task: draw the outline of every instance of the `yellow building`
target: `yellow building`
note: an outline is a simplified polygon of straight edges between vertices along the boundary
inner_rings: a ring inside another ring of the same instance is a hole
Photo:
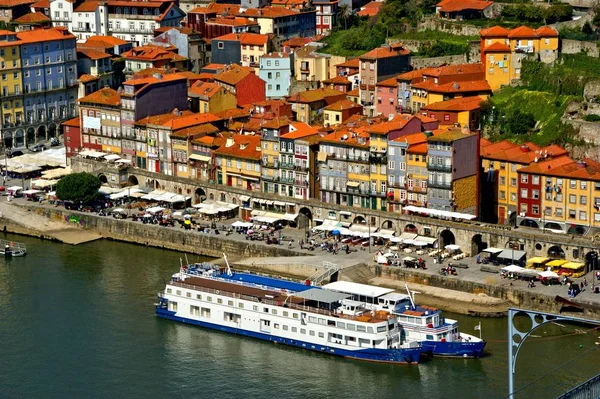
[[[269,119],[265,119],[261,121],[260,126],[262,153],[262,172],[261,176],[263,186],[262,191],[266,193],[280,194],[281,190],[280,179],[281,181],[280,164],[280,138],[290,131],[290,121],[286,116]],[[290,171],[290,176],[294,175]],[[288,193],[284,191],[284,195]]]
[[[525,26],[521,26],[510,31],[498,26],[481,30],[480,34],[481,60],[485,66],[486,78],[493,91],[510,84],[513,79],[520,79],[521,73],[521,64],[523,59],[532,59],[548,63],[553,62],[558,56],[559,36],[556,30],[548,26],[543,26],[535,30]]]
[[[600,163],[590,159],[576,161],[565,155],[561,157],[542,160],[519,170],[519,213],[518,222],[529,227],[537,227],[563,233],[581,235],[586,234],[590,227],[600,227]]]
[[[345,93],[330,89],[324,88],[299,92],[287,98],[287,100],[292,106],[292,110],[296,112],[296,119],[299,121],[304,122],[310,125],[315,123],[320,124],[324,123],[323,119],[324,117],[321,111],[328,105],[343,99],[346,97]]]
[[[19,46],[20,43],[17,38],[16,33],[4,30],[0,30],[0,90],[1,122],[0,129],[3,138],[10,137],[14,137],[14,142],[3,144],[11,146],[21,146],[25,144],[25,139],[23,129],[17,128],[24,123],[23,98],[21,68]]]
[[[234,135],[226,139],[226,143],[215,151],[216,160],[218,169],[217,176],[217,183],[250,191],[260,191],[261,169],[261,140],[260,136],[242,135]]]
[[[481,190],[483,203],[487,204],[482,210],[482,221],[501,224],[515,224],[518,211],[518,188],[519,182],[518,171],[538,161],[546,155],[551,158],[561,157],[567,154],[566,150],[558,146],[554,145],[543,148],[529,142],[519,145],[505,140],[497,143],[493,143],[483,138],[480,142],[480,155],[483,178]]]
[[[478,130],[480,123],[480,105],[483,99],[478,96],[471,97],[463,97],[435,103],[421,107],[419,114],[438,120],[441,125],[453,125],[457,123],[463,126],[469,127],[472,130]]]
[[[340,100],[324,108],[324,122],[325,126],[333,126],[341,124],[348,120],[352,115],[361,114],[363,109],[362,105],[361,105],[349,100],[345,99],[344,100]]]
[[[202,113],[214,113],[236,108],[237,106],[237,100],[235,95],[223,87],[222,87],[215,83],[197,81],[188,91],[188,96],[192,103],[192,110]]]
[[[428,149],[427,142],[427,137],[422,133],[417,133],[407,140],[409,144],[406,154],[406,192],[407,204],[423,207],[427,207],[427,183],[428,179],[427,158]]]
[[[193,150],[192,149],[192,141],[207,135],[213,135],[219,132],[218,128],[208,122],[207,124],[200,125],[182,129],[179,130],[170,134],[171,140],[171,146],[173,165],[173,172],[175,176],[186,178],[196,178],[196,175],[192,173],[191,163]]]
[[[317,53],[317,50],[321,47],[307,45],[297,50],[294,54],[294,71],[296,80],[301,81],[314,81],[317,85],[321,82],[330,78],[331,62],[331,55]]]

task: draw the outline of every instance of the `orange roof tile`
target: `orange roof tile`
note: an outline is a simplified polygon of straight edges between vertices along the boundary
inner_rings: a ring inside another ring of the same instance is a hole
[[[192,136],[196,135],[209,134],[213,134],[219,132],[219,129],[210,123],[199,125],[181,129],[174,131],[170,134],[171,137],[184,138],[189,138]]]
[[[121,99],[120,95],[116,90],[109,88],[105,87],[78,100],[79,103],[98,104],[102,105],[115,106],[120,106]]]
[[[345,99],[336,102],[324,108],[325,110],[330,111],[341,111],[355,109],[362,109],[362,105],[356,103],[352,101]]]
[[[480,96],[473,96],[472,97],[468,97],[452,99],[435,103],[421,107],[422,110],[439,111],[470,111],[475,110],[480,108],[480,105],[483,100]]]
[[[17,36],[21,43],[35,43],[48,41],[63,40],[75,39],[77,38],[64,27],[54,27],[52,28],[37,29],[26,31],[18,32]]]
[[[345,61],[345,62],[338,64],[335,65],[335,67],[348,68],[359,68],[360,63],[360,59],[358,58],[353,58],[353,59]]]
[[[293,48],[302,47],[313,40],[309,39],[311,38],[299,37],[295,37],[290,39],[283,42],[281,46]]]
[[[372,134],[385,135],[393,131],[402,129],[416,116],[405,114],[401,114],[395,116],[392,120],[378,123],[373,125],[368,128],[368,132]]]
[[[250,8],[243,11],[241,9],[238,13],[239,17],[240,16],[259,18],[267,18],[271,19],[285,17],[294,16],[298,15],[298,12],[288,9],[284,7],[271,6],[267,6],[259,9],[254,8]]]
[[[106,44],[112,46],[116,46],[123,45],[128,43],[130,43],[126,41],[113,36],[105,36],[97,35],[95,36],[91,36],[91,37],[87,39],[86,44],[90,44],[96,42],[98,42]]]
[[[215,63],[211,63],[203,67],[203,69],[215,70],[222,69],[223,69],[228,65],[224,64]]]
[[[98,1],[86,0],[73,10],[73,12],[94,12],[98,7],[99,3]]]
[[[473,0],[446,0],[437,4],[440,12],[455,12],[467,10],[475,10],[482,11],[493,4],[493,1]]]
[[[29,13],[22,16],[12,21],[15,23],[20,24],[37,24],[41,23],[50,22],[51,20],[47,16],[40,12],[32,12],[34,13]]]
[[[362,7],[360,11],[356,15],[363,16],[369,16],[369,17],[377,15],[381,10],[382,7],[384,3],[379,1],[371,1]]]
[[[225,144],[225,138],[222,133],[217,136],[213,136],[207,135],[193,139],[191,142],[196,144],[200,144],[209,147],[217,147],[221,146]],[[213,126],[212,124],[208,124],[209,126]],[[203,125],[206,126],[208,125]]]
[[[508,35],[509,38],[534,38],[538,37],[537,33],[531,28],[530,28],[526,26],[521,26],[511,30]]]
[[[251,113],[247,110],[236,108],[231,108],[233,109],[229,109],[216,112],[214,114],[223,120],[227,120],[233,118],[240,118],[249,117]]]
[[[159,124],[164,127],[169,128],[173,131],[215,121],[222,120],[214,114],[208,113],[203,113],[201,114],[197,114],[185,115],[174,118],[166,122]]]
[[[347,97],[358,97],[359,95],[359,88],[356,88],[346,93]]]
[[[204,7],[198,7],[188,12],[188,13],[201,14],[209,14],[214,13],[221,14],[225,13],[230,14],[235,14],[239,12],[240,6],[238,5],[222,3],[211,2],[208,6]]]
[[[494,52],[511,52],[511,50],[509,46],[502,43],[496,42],[492,44],[483,49],[485,53]]]
[[[411,54],[409,50],[403,47],[399,46],[393,47],[384,46],[372,50],[364,54],[359,57],[361,59],[376,59],[394,57],[400,55],[406,55]]]
[[[188,59],[174,52],[170,51],[158,46],[147,45],[145,46],[139,46],[132,49],[122,54],[122,57],[126,59],[136,60],[151,61],[167,60],[176,61],[180,61]]]
[[[499,26],[494,26],[494,27],[483,29],[480,32],[481,37],[507,37],[509,33],[509,30],[503,27]]]
[[[0,7],[5,8],[10,8],[15,7],[20,5],[24,5],[31,4],[35,2],[35,0],[0,0]]]
[[[323,84],[334,84],[347,85],[351,85],[352,83],[346,77],[340,76],[339,75],[332,78],[325,80],[322,81]]]
[[[261,160],[261,135],[243,135],[235,134],[231,137],[230,146],[227,142],[216,150],[214,154],[235,158],[255,160]]]
[[[197,94],[200,98],[211,99],[214,95],[218,93],[221,88],[218,84],[206,82],[198,81],[193,86],[189,88],[188,92],[192,94]]]
[[[553,28],[549,26],[544,26],[537,28],[535,31],[538,36],[543,37],[558,37],[559,35],[558,31]]]
[[[433,118],[428,117],[420,114],[415,114],[414,116],[420,120],[421,120],[422,123],[426,123],[439,122],[439,121]]]
[[[268,42],[269,36],[265,34],[249,33],[240,33],[242,34],[234,33],[230,33],[225,35],[213,38],[212,40],[235,41],[239,41],[243,45],[265,46]]]
[[[78,54],[81,54],[90,59],[95,60],[100,59],[109,58],[112,56],[108,54],[103,52],[92,49],[86,48],[82,48],[78,46],[77,51]]]
[[[485,68],[483,64],[479,63],[473,64],[466,64],[448,65],[435,68],[428,68],[427,71],[423,72],[423,75],[437,77],[453,75],[462,74],[485,73]]]
[[[136,121],[136,125],[146,126],[147,125],[161,125],[173,119],[182,117],[186,116],[195,115],[191,111],[187,110],[181,111],[175,114],[175,110],[172,112],[157,115],[149,116]]]
[[[364,126],[356,128],[348,128],[347,125],[340,129],[333,132],[321,138],[321,141],[331,143],[354,147],[367,148],[369,145],[369,134],[365,131],[366,129]]]
[[[396,76],[396,79],[400,81],[410,81],[414,83],[422,81],[422,78],[423,74],[427,74],[431,72],[434,68],[421,68],[423,69],[419,69],[404,73],[400,74],[401,75]]]
[[[205,23],[208,25],[234,26],[235,27],[258,25],[258,22],[249,19],[244,17],[227,16],[225,17],[217,16],[219,17],[210,19]]]
[[[236,85],[246,77],[250,74],[254,74],[253,70],[236,64],[231,64],[228,69],[223,72],[219,74],[215,75],[214,79],[234,86]]]
[[[291,122],[286,116],[281,116],[283,117],[276,117],[271,119],[266,122],[262,123],[262,127],[270,129],[280,129],[281,127],[288,126],[292,123]]]
[[[63,122],[62,123],[63,126],[78,127],[80,127],[80,119],[79,117],[75,117],[73,118]]]
[[[304,122],[293,122],[291,125],[291,131],[287,133],[282,136],[283,138],[292,139],[299,139],[317,134],[318,134],[319,130],[318,128],[310,126]]]
[[[83,74],[77,79],[80,81],[84,83],[93,82],[91,81],[99,80],[99,77],[88,74]]]
[[[450,82],[445,84],[439,85],[430,80],[413,84],[413,88],[421,89],[436,93],[458,93],[481,92],[491,92],[491,88],[489,84],[486,80],[455,82]]]
[[[49,9],[50,7],[50,1],[48,0],[40,0],[36,2],[30,6],[35,9]]]
[[[555,158],[569,154],[564,148],[556,145],[552,145],[545,147],[540,147],[533,143],[529,142],[521,144],[516,144],[506,140],[495,143],[481,141],[480,144],[480,152],[482,158],[487,159],[509,162],[527,165],[535,161],[536,158],[542,158],[542,154],[546,154],[552,158]]]
[[[288,100],[291,103],[310,103],[324,100],[330,97],[343,96],[345,93],[333,89],[327,88],[321,88],[319,89],[309,90],[297,93],[289,97]]]
[[[377,86],[388,87],[397,87],[398,84],[396,76],[379,82],[375,85]]]

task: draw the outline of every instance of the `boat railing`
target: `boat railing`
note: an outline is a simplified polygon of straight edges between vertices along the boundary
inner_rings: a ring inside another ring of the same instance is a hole
[[[172,282],[171,285],[196,291],[229,297],[235,299],[241,299],[263,304],[278,306],[282,306],[291,309],[312,313],[320,314],[333,317],[357,321],[360,321],[359,318],[365,315],[346,315],[334,312],[327,309],[318,308],[310,306],[291,303],[287,303],[280,301],[259,298],[242,294],[238,294],[220,290],[187,284],[183,282]]]
[[[26,251],[26,245],[22,243],[7,240],[1,239],[0,240],[0,245],[3,250],[7,247],[9,247],[11,251],[17,252],[18,251]]]

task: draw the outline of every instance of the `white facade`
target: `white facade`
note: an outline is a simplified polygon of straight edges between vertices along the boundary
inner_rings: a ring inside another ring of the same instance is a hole
[[[108,27],[108,15],[107,6],[100,5],[93,11],[86,11],[82,12],[74,11],[73,14],[72,27],[73,25],[72,31],[77,38],[78,42],[84,42],[89,38],[96,35],[100,35],[105,36],[109,34]]]
[[[55,0],[50,3],[50,16],[52,24],[55,28],[60,26],[65,27],[72,32],[73,8],[73,3],[69,1],[65,0]]]

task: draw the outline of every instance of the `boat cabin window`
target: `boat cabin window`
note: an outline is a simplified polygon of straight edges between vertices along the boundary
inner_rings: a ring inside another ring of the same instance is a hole
[[[434,336],[429,334],[427,334],[426,337],[427,340],[433,340],[434,338]]]
[[[340,328],[345,329],[346,327],[345,323],[343,322],[339,322],[339,320],[337,323],[337,327]]]
[[[207,299],[208,302],[212,302],[212,297],[208,296]]]
[[[257,305],[253,305],[253,311],[258,311],[258,306]]]
[[[284,317],[288,317],[289,313],[288,311],[283,311],[283,315]]]
[[[222,304],[223,302],[224,301],[220,298],[217,298],[217,302],[218,304]]]
[[[377,332],[379,333],[386,332],[386,326],[378,326],[377,328]]]
[[[168,288],[167,291],[168,294],[171,294],[172,293],[172,289]]]
[[[367,332],[369,333],[373,333],[374,331],[373,327],[367,327]]]
[[[313,316],[309,316],[308,318],[309,322],[313,323],[317,323],[317,318]]]
[[[240,308],[244,308],[244,304],[240,302],[239,304],[238,302],[238,307]]]
[[[229,300],[228,302],[228,306],[233,306],[233,301]]]
[[[263,310],[265,313],[269,313],[269,309],[266,307],[264,307]]]
[[[274,327],[275,329],[279,329],[279,324],[278,323],[274,323]]]
[[[318,324],[325,325],[326,325],[326,320],[323,318],[319,318],[318,320]]]
[[[328,326],[335,326],[336,324],[334,320],[328,320],[327,323]]]
[[[178,306],[177,302],[174,302],[170,301],[169,304],[170,310],[173,311],[177,311],[178,307]]]
[[[298,332],[297,331],[297,327],[291,327],[291,331],[294,333]]]
[[[311,336],[315,336],[315,331],[311,330],[309,332],[310,337]]]
[[[288,331],[288,326],[286,325],[282,325],[282,329],[285,331]]]
[[[358,325],[357,324],[356,329],[359,332],[366,332],[366,326]]]
[[[323,332],[319,332],[318,335],[319,338],[324,338],[324,333]]]
[[[191,292],[187,292],[186,295],[186,297],[191,298]]]
[[[272,309],[272,313],[273,315],[277,315],[277,310],[276,309]]]
[[[306,330],[304,329],[300,329],[300,333],[302,334],[306,334]]]
[[[356,340],[356,338],[351,336],[346,336],[347,341],[350,342],[355,342]]]
[[[197,294],[196,297],[197,300],[201,300],[202,298],[203,297],[199,294]]]
[[[178,290],[176,291],[176,295],[181,296],[181,292],[182,291]]]
[[[347,329],[351,331],[355,331],[355,325],[351,324],[347,324],[346,327]]]
[[[292,317],[295,319],[298,319],[298,313],[293,313]]]

